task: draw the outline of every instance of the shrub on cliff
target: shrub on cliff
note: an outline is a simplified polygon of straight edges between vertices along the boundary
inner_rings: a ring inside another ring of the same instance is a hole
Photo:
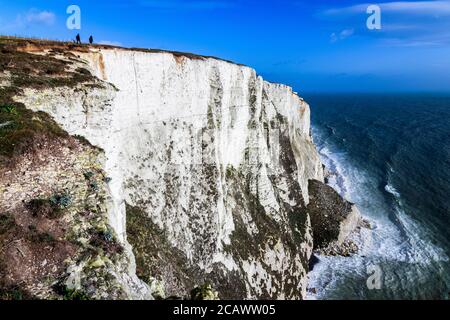
[[[70,195],[64,194],[57,194],[48,199],[34,199],[30,201],[26,204],[26,208],[31,212],[33,216],[44,216],[51,219],[55,219],[59,217],[63,214],[63,209],[67,208],[71,203],[71,199]]]
[[[59,207],[60,208],[66,208],[71,205],[72,200],[70,195],[66,193],[62,193],[64,194],[58,194],[54,195],[50,198],[50,202],[55,206]]]
[[[212,286],[209,284],[204,284],[200,286],[195,288],[191,291],[191,299],[199,301],[200,300],[218,300],[218,294],[217,292],[213,290]]]
[[[17,115],[17,111],[14,105],[8,104],[2,104],[4,105],[0,105],[0,112],[15,115]]]

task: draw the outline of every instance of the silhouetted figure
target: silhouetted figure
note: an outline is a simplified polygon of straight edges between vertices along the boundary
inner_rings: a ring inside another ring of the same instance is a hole
[[[89,43],[92,44],[93,44],[93,40],[94,42],[92,34],[89,38]]]
[[[77,44],[81,44],[81,39],[80,34],[77,34],[76,38],[76,42]]]

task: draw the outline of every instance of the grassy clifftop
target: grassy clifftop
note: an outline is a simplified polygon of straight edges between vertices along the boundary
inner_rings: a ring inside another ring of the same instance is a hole
[[[4,36],[0,36],[0,43],[6,44],[31,52],[37,52],[45,50],[53,50],[67,52],[87,52],[92,49],[96,50],[103,49],[113,49],[152,53],[169,53],[176,57],[183,57],[194,60],[198,60],[213,59],[235,64],[242,65],[229,60],[224,59],[213,56],[203,55],[185,52],[147,48],[138,48],[134,47],[130,48],[126,48],[118,46],[99,44],[82,44],[80,45],[73,42],[36,39]]]
[[[40,112],[33,112],[29,110],[22,104],[15,101],[14,97],[22,94],[25,88],[31,88],[40,89],[60,87],[70,87],[88,83],[99,86],[99,81],[91,75],[89,71],[83,68],[73,68],[72,64],[77,58],[69,52],[61,52],[52,48],[45,54],[36,54],[25,51],[26,41],[0,39],[0,161],[4,164],[9,161],[15,156],[19,156],[25,152],[31,150],[39,145],[39,141],[62,138],[67,135],[47,114]]]

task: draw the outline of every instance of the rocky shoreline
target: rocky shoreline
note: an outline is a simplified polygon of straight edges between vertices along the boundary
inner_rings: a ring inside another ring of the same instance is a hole
[[[322,249],[334,244],[342,245],[351,233],[356,229],[360,222],[361,216],[356,206],[342,198],[333,188],[319,181],[311,180],[309,183],[310,202],[307,207],[307,210],[311,220],[314,242],[314,249]]]
[[[347,201],[343,198],[330,186],[319,181],[311,180],[309,186],[310,198],[310,202],[307,209],[311,219],[314,240],[314,254],[325,256],[342,256],[347,257],[358,253],[359,249],[356,239],[362,228],[371,229],[370,221],[363,219],[356,205]],[[325,169],[326,177],[332,174]]]
[[[321,249],[315,250],[314,253],[320,256],[338,256],[349,257],[353,255],[358,254],[360,248],[356,239],[360,236],[361,230],[362,228],[368,229],[372,229],[369,221],[361,218],[357,226],[353,232],[345,239],[345,241],[340,244],[336,242],[332,243],[326,247]]]

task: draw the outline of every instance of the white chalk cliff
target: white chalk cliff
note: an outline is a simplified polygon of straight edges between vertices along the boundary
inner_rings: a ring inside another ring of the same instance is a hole
[[[313,249],[310,220],[305,208],[309,201],[308,181],[312,179],[323,181],[323,168],[310,135],[310,110],[308,105],[287,86],[266,82],[251,68],[216,59],[160,52],[151,52],[113,48],[93,48],[86,52],[74,52],[81,60],[76,64],[87,69],[107,84],[104,88],[82,86],[39,90],[27,89],[19,99],[31,110],[48,112],[69,134],[83,136],[92,144],[103,149],[106,157],[105,170],[110,178],[109,187],[113,202],[109,210],[109,221],[121,241],[132,251],[133,244],[127,235],[127,207],[137,208],[143,212],[153,227],[148,233],[158,231],[157,241],[147,255],[163,258],[164,266],[151,259],[136,259],[150,264],[141,266],[142,271],[159,283],[166,295],[186,296],[193,287],[209,281],[221,298],[273,298],[299,299],[306,295],[308,261]],[[144,244],[136,256],[146,250]]]

